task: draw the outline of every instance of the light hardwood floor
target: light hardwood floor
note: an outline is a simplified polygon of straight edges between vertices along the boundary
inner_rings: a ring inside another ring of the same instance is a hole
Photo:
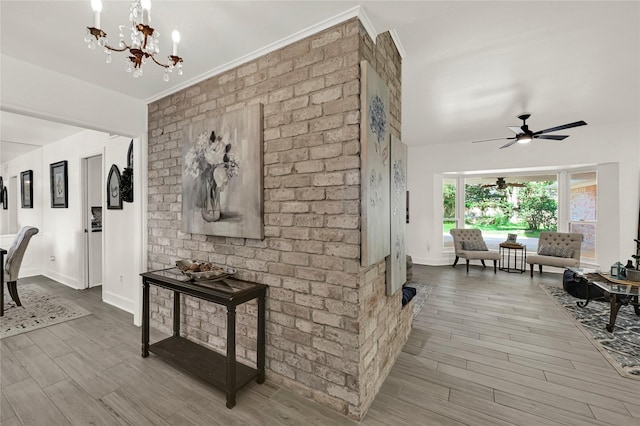
[[[527,274],[493,273],[493,268],[472,267],[467,277],[463,266],[426,267],[417,265],[413,267],[416,280],[435,285],[430,298],[418,316],[408,342],[362,423],[366,425],[640,425],[640,381],[621,377],[590,342],[540,288],[539,283],[560,284],[561,275],[547,273],[530,278]],[[268,381],[264,385],[250,384],[238,393],[238,405],[232,410],[225,409],[223,392],[206,386],[151,356],[145,360],[140,357],[140,329],[132,325],[132,316],[100,302],[100,288],[77,292],[40,276],[20,281],[37,283],[48,292],[73,300],[94,315],[4,339],[0,342],[0,425],[302,425],[351,425],[356,423]]]

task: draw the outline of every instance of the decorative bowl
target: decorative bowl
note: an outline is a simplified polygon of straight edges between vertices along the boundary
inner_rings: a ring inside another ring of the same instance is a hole
[[[197,280],[221,278],[230,276],[236,273],[236,269],[226,266],[221,266],[208,262],[200,262],[188,260],[180,260],[176,262],[176,267],[182,271],[182,273],[191,279]]]
[[[636,270],[628,269],[626,271],[626,276],[629,281],[640,282],[640,270]]]

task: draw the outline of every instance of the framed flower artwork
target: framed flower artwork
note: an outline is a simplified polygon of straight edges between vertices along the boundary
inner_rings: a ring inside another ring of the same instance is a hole
[[[21,208],[33,208],[33,170],[27,170],[20,173],[21,191]]]
[[[182,230],[186,233],[259,239],[263,239],[263,169],[262,104],[256,104],[188,125],[184,127],[182,185]]]
[[[53,208],[68,208],[68,186],[67,165],[67,161],[61,161],[51,164],[50,165],[50,172],[51,206]]]

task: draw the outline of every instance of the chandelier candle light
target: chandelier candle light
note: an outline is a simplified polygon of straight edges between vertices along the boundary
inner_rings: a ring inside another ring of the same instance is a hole
[[[158,61],[155,56],[160,52],[158,39],[160,34],[150,26],[150,16],[151,0],[133,0],[130,6],[129,23],[130,39],[130,45],[125,40],[124,32],[126,25],[119,25],[119,40],[118,47],[111,47],[106,33],[100,28],[100,14],[102,10],[102,0],[91,0],[91,5],[94,12],[94,27],[88,27],[85,41],[90,49],[95,49],[97,45],[103,49],[107,56],[106,62],[111,63],[111,52],[129,52],[126,62],[126,72],[133,72],[133,77],[137,78],[143,75],[142,64],[146,63],[146,59],[149,58],[158,65],[165,68],[164,81],[169,81],[169,74],[177,67],[178,75],[182,75],[182,67],[183,59],[178,56],[178,45],[180,41],[180,33],[175,29],[172,34],[173,47],[172,54],[168,56],[169,63],[165,64]]]

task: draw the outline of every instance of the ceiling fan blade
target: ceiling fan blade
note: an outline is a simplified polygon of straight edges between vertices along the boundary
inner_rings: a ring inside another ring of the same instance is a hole
[[[502,138],[497,138],[481,140],[472,141],[471,143],[478,143],[492,141],[499,140],[512,139],[514,138],[508,138],[500,137]]]
[[[506,185],[508,185],[514,187],[524,187],[527,185],[520,183],[510,183]]]
[[[487,185],[483,185],[480,187],[485,188],[494,187],[498,185],[494,184],[485,184]]]
[[[575,122],[547,129],[536,132],[533,133],[534,136],[537,135],[553,132],[580,126],[587,125],[587,123],[583,121],[579,121]]]
[[[500,147],[500,149],[507,148],[516,143],[517,141],[517,139],[515,138],[510,138],[508,139],[513,139],[512,141]]]
[[[558,140],[563,140],[570,136],[567,135],[538,135],[534,136],[535,139],[539,139]]]
[[[522,131],[521,127],[513,126],[508,126],[506,127],[517,135],[522,134],[524,134],[523,129]]]

